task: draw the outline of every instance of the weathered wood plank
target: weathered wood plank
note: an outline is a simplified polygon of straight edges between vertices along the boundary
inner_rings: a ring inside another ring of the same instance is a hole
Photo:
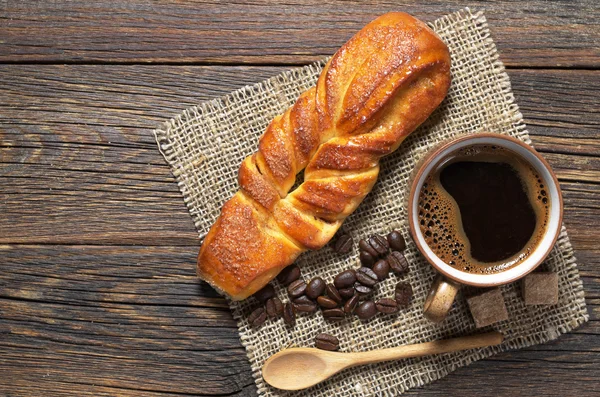
[[[129,352],[114,351],[112,356],[105,347],[99,353],[74,351],[46,342],[42,351],[36,349],[10,348],[3,351],[3,362],[0,366],[6,379],[14,380],[7,388],[13,388],[17,385],[31,386],[36,385],[43,395],[51,395],[55,383],[72,383],[84,385],[88,392],[94,393],[96,387],[118,390],[118,395],[129,395],[129,390],[150,392],[161,393],[181,393],[197,395],[225,395],[238,392],[253,383],[246,357],[241,350],[230,353],[223,351],[214,351],[201,354],[193,351],[165,352],[155,353],[136,350]],[[1,382],[0,391],[4,390],[6,382]],[[23,395],[18,388],[15,394]],[[170,339],[165,345],[170,345]]]
[[[230,91],[244,84],[258,81],[279,72],[282,68],[262,67],[89,66],[0,66],[0,80],[5,94],[0,102],[0,162],[4,216],[0,218],[0,243],[16,243],[198,245],[192,224],[168,169],[156,148],[151,131],[168,114],[172,115],[192,104]],[[565,200],[567,207],[580,209],[567,212],[566,220],[578,248],[591,248],[596,239],[589,227],[599,210],[596,182],[600,180],[600,143],[598,130],[600,115],[593,111],[600,88],[599,71],[511,71],[514,90],[538,149],[543,150],[565,184]],[[575,186],[576,181],[591,182],[581,187]]]
[[[244,84],[259,81],[283,69],[270,67],[75,66],[0,66],[0,81],[5,91],[0,103],[0,168],[2,207],[4,216],[0,217],[0,243],[198,245],[197,236],[166,164],[156,149],[151,130],[167,117],[194,103],[226,93]],[[591,249],[597,239],[590,226],[598,215],[598,191],[594,182],[600,181],[599,140],[600,113],[594,111],[600,86],[600,72],[547,70],[533,71],[510,70],[514,89],[536,146],[545,153],[565,184],[566,220],[578,249]],[[591,182],[579,187],[574,182],[580,180]]]
[[[158,396],[175,394],[206,395],[254,395],[253,379],[233,321],[224,301],[209,287],[195,278],[194,265],[197,250],[193,247],[77,246],[43,246],[1,245],[3,270],[0,274],[0,372],[0,395],[36,395],[35,390],[52,391],[52,395],[87,395]],[[522,377],[527,377],[527,390],[545,395],[569,395],[568,390],[586,395],[586,381],[597,375],[600,340],[600,282],[594,264],[582,262],[580,270],[594,274],[584,278],[592,321],[554,342],[500,355],[477,363],[423,389],[414,390],[411,394],[442,395],[450,390],[462,390],[466,396],[474,396],[482,391],[472,385],[496,389],[495,395],[510,395]],[[556,387],[548,388],[547,377],[557,380]]]
[[[0,121],[3,131],[2,144],[16,146],[41,144],[84,143],[154,148],[155,142],[147,130],[155,128],[168,118],[179,114],[183,109],[228,93],[247,84],[253,84],[290,68],[286,67],[210,66],[73,65],[0,65],[0,80],[4,93],[0,101]],[[596,110],[600,93],[600,72],[585,70],[508,70],[515,96],[532,134],[541,137],[573,138],[584,149],[589,148],[599,154],[600,145],[595,138],[600,125],[600,116]],[[565,145],[568,141],[560,141],[559,146]],[[556,141],[549,141],[546,146],[551,146]],[[45,140],[37,135],[46,135]]]
[[[0,392],[12,390],[19,395],[36,383],[41,390],[65,392],[72,382],[74,388],[100,394],[137,395],[143,391],[219,395],[238,392],[252,383],[249,366],[226,302],[207,285],[199,282],[195,276],[194,261],[196,253],[194,248],[166,247],[2,246],[3,270],[0,280],[0,335],[2,379],[15,381],[0,383]]]
[[[69,311],[61,314],[61,319],[70,319],[72,314],[78,311],[88,311],[81,320],[92,321],[96,318],[103,317],[103,324],[120,324],[126,316],[134,315],[137,308],[145,306],[155,318],[167,307],[172,311],[171,318],[164,321],[178,321],[175,325],[205,327],[223,326],[234,328],[226,302],[208,285],[198,280],[195,273],[196,246],[96,246],[74,245],[0,245],[3,267],[3,271],[0,275],[0,297],[10,299],[7,305],[17,309],[30,303],[50,305],[36,308],[40,318],[48,317],[55,306],[62,305],[74,306]],[[584,281],[588,299],[600,305],[600,279],[596,271],[600,248],[580,252],[596,256],[596,261],[580,260],[580,271]],[[148,318],[137,318],[133,320],[146,325]],[[198,317],[206,318],[201,324],[194,321]],[[99,316],[100,312],[106,312],[104,316]],[[22,313],[19,309],[14,313]]]
[[[595,72],[589,72],[573,70],[565,71],[564,78],[559,77],[558,73],[533,70],[514,71],[510,69],[509,74],[511,78],[513,90],[518,104],[527,124],[536,148],[541,151],[559,154],[584,154],[590,156],[600,156],[600,143],[598,132],[600,128],[600,116],[597,111],[600,100],[600,86],[598,77],[592,77]],[[584,164],[577,164],[584,168],[588,167]],[[594,175],[596,183],[600,180]]]
[[[539,352],[532,352],[529,348],[517,352],[501,354],[491,359],[474,363],[468,367],[459,369],[454,373],[423,388],[409,391],[406,396],[440,396],[455,395],[474,397],[482,395],[505,396],[592,396],[597,395],[596,385],[598,360],[598,354],[580,354],[570,353],[566,355],[554,352],[545,357],[533,358]],[[560,339],[556,343],[565,343]]]
[[[510,66],[571,66],[598,67],[600,63],[600,30],[597,23],[600,11],[593,0],[561,0],[550,3],[542,0],[515,3],[509,0],[494,2],[493,8],[485,1],[436,0],[425,3],[413,0],[401,2],[385,0],[367,2],[296,0],[275,3],[263,0],[248,2],[224,1],[220,2],[164,1],[158,2],[143,0],[124,2],[97,0],[75,4],[65,0],[46,2],[26,2],[3,0],[0,4],[0,62],[112,62],[223,63],[248,62],[265,64],[282,63],[306,63],[333,53],[354,33],[375,17],[388,11],[407,11],[428,22],[467,6],[479,9],[488,8],[487,17],[504,61]]]

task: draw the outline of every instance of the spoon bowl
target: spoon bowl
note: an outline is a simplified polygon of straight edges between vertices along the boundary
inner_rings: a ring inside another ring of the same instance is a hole
[[[265,363],[262,369],[263,377],[267,383],[277,388],[287,390],[298,390],[310,387],[326,379],[345,368],[347,366],[348,354],[332,352],[311,348],[290,348],[282,351],[270,357]]]
[[[412,357],[422,356],[497,345],[503,341],[503,334],[494,331],[488,333],[398,347],[364,352],[349,353],[333,352],[312,348],[295,348],[285,349],[270,357],[262,367],[262,375],[265,381],[272,386],[285,390],[301,390],[315,385],[325,380],[344,369],[354,366]]]

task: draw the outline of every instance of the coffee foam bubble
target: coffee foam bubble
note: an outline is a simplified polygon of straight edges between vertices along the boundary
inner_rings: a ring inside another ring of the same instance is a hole
[[[532,252],[542,239],[546,229],[550,206],[550,202],[544,181],[533,168],[516,154],[506,149],[489,145],[477,145],[462,149],[449,155],[442,159],[426,179],[419,194],[418,209],[419,226],[427,244],[442,261],[460,270],[471,273],[487,274],[496,273],[506,270],[525,260]],[[439,178],[444,167],[455,161],[480,161],[503,162],[510,164],[518,173],[537,217],[536,227],[529,241],[521,251],[511,257],[499,262],[487,263],[479,261],[472,257],[470,253],[470,243],[462,227],[462,222],[459,208],[452,196],[443,188]]]

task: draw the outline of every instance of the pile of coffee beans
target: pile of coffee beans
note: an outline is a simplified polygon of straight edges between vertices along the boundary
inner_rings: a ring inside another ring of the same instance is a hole
[[[379,313],[386,315],[397,313],[400,309],[408,307],[412,298],[412,288],[408,282],[398,282],[393,297],[374,300],[371,296],[378,283],[388,278],[391,272],[402,278],[409,270],[409,264],[402,252],[406,247],[405,241],[401,233],[395,230],[385,237],[375,234],[359,242],[359,255],[362,268],[344,270],[335,276],[332,283],[327,283],[320,276],[307,281],[303,278],[298,265],[290,265],[277,276],[279,283],[287,288],[289,302],[283,303],[276,295],[273,286],[269,284],[253,295],[263,305],[253,311],[248,319],[251,326],[256,327],[263,325],[267,318],[276,319],[282,316],[287,326],[295,326],[297,312],[313,314],[320,308],[325,319],[332,322],[339,322],[352,313],[365,322]],[[353,243],[351,237],[343,231],[333,244],[333,249],[340,254],[346,254],[351,251]],[[323,339],[316,345],[331,346],[331,340]]]

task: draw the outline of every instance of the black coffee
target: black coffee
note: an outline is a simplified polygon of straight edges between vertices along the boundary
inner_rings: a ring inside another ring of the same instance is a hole
[[[533,168],[517,154],[506,149],[487,145],[475,145],[456,151],[440,161],[425,181],[419,197],[419,217],[420,227],[427,243],[437,256],[445,262],[462,270],[473,273],[494,273],[503,271],[521,262],[531,254],[543,236],[546,227],[550,204],[544,182]]]

